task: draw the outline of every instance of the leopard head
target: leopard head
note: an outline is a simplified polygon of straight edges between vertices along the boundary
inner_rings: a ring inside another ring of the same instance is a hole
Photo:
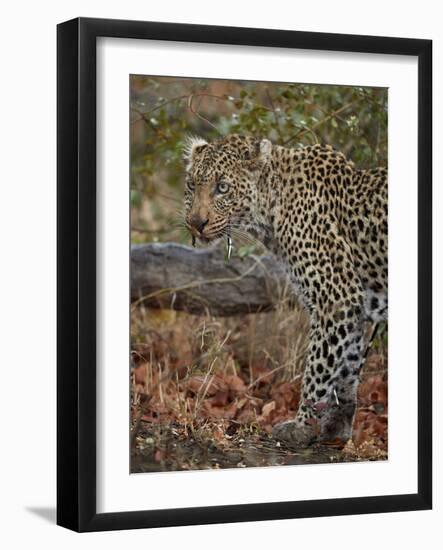
[[[209,143],[198,137],[189,138],[184,150],[184,157],[186,168],[186,181],[184,198],[186,226],[194,237],[206,242],[228,235],[231,229],[249,226],[254,219],[256,211],[258,191],[258,181],[263,170],[271,155],[272,145],[269,140],[236,135],[230,135]]]

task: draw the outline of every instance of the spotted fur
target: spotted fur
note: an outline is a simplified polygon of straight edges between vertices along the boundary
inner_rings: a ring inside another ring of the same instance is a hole
[[[364,321],[378,322],[387,318],[387,173],[385,169],[359,170],[341,153],[328,146],[317,145],[298,148],[290,148],[274,145],[269,141],[234,134],[210,143],[196,137],[187,145],[185,205],[187,225],[194,236],[206,242],[227,235],[235,228],[245,230],[265,244],[286,267],[298,296],[310,315],[310,334],[303,381],[301,402],[295,420],[277,425],[274,429],[274,437],[295,444],[306,444],[316,440],[348,439],[352,431],[357,389],[364,351]]]

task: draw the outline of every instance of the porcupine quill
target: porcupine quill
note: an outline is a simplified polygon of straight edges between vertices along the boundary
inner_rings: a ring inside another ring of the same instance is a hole
[[[232,240],[230,236],[228,234],[227,239],[227,248],[226,252],[227,260],[229,261],[231,257],[233,248],[232,244]]]

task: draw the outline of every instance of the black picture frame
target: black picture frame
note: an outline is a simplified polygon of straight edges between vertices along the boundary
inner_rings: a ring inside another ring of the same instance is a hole
[[[58,321],[57,384],[57,524],[79,532],[308,517],[431,509],[432,503],[432,354],[432,208],[432,146],[432,44],[430,40],[348,35],[135,21],[78,18],[58,25],[57,174],[58,183],[57,308]],[[418,57],[418,397],[418,490],[416,494],[220,506],[97,514],[96,509],[96,165],[96,41],[97,37],[107,37],[306,49],[331,51],[406,55]]]

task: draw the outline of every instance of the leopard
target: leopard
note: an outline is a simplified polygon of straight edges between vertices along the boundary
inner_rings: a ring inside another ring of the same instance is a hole
[[[268,138],[231,134],[208,141],[198,136],[189,136],[183,148],[184,170],[184,202],[185,224],[194,239],[206,244],[229,237],[235,229],[241,230],[260,242],[285,268],[298,301],[309,315],[308,339],[298,409],[293,419],[278,423],[273,427],[272,435],[277,441],[290,446],[309,446],[315,443],[347,442],[351,436],[357,403],[357,392],[367,348],[368,325],[374,327],[387,320],[388,304],[387,284],[388,280],[388,188],[386,168],[357,169],[344,153],[327,144],[304,145],[289,147],[272,143]]]

